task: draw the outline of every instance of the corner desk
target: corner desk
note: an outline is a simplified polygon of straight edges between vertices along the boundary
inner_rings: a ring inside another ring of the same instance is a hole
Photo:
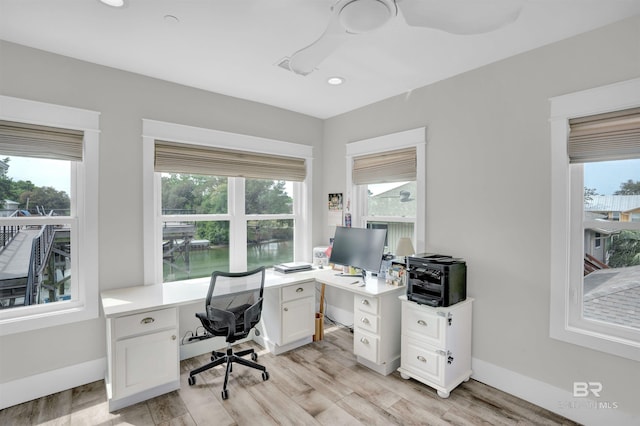
[[[209,278],[181,282],[129,287],[105,291],[100,294],[106,322],[107,346],[107,370],[105,379],[110,412],[180,388],[179,361],[179,306],[204,301],[209,287]],[[354,298],[354,352],[358,362],[383,375],[388,375],[400,366],[401,325],[401,303],[398,297],[406,292],[406,287],[389,285],[382,279],[368,278],[364,287],[354,283],[358,278],[338,276],[335,270],[317,269],[311,271],[283,274],[268,269],[266,273],[262,318],[253,339],[276,355],[311,342],[315,332],[316,286],[328,286],[352,293]]]

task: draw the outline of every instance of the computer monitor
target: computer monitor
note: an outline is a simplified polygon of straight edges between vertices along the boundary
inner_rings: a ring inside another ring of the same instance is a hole
[[[366,278],[366,271],[378,273],[380,269],[387,231],[386,229],[377,229],[357,228],[337,227],[336,230],[329,262],[346,266],[351,266],[362,270],[362,277]]]

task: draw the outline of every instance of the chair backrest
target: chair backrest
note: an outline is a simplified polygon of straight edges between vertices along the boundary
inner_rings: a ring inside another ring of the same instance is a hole
[[[212,275],[206,301],[206,310],[207,316],[217,334],[227,336],[227,341],[231,342],[246,337],[252,328],[259,322],[261,313],[265,276],[265,268],[261,267],[251,271],[236,273],[215,271]]]

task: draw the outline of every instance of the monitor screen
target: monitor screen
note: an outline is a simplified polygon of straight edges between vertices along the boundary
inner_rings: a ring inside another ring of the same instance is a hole
[[[386,229],[375,229],[357,228],[337,227],[336,230],[329,262],[336,264],[355,267],[364,270],[377,273],[380,268],[387,233]]]

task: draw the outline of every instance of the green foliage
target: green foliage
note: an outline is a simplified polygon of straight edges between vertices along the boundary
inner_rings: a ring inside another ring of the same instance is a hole
[[[34,210],[37,206],[43,208],[48,212],[52,210],[61,210],[67,215],[70,208],[70,199],[67,193],[48,186],[39,187],[35,185],[30,181],[13,181],[13,179],[4,174],[0,176],[0,201],[3,202],[8,199],[19,203],[19,209],[25,209]],[[4,162],[8,162],[7,158]]]
[[[271,214],[288,213],[292,213],[292,199],[285,193],[285,181],[276,181],[251,179],[245,182],[245,208],[247,214],[263,214],[267,213]]]
[[[613,194],[615,195],[640,195],[640,181],[634,181],[630,179],[628,181],[620,184],[620,189]]]
[[[636,265],[640,265],[640,231],[623,230],[618,235],[613,238],[609,251],[610,256],[608,263],[610,267],[616,268]]]
[[[228,210],[228,179],[223,177],[172,174],[162,177],[162,208],[164,214],[226,214]],[[286,193],[286,182],[254,179],[245,179],[245,210],[247,214],[275,214],[292,212],[292,199]],[[259,225],[249,225],[248,236],[249,241],[264,241],[272,239],[290,239],[292,234],[290,220],[276,221],[258,221]],[[212,221],[208,222],[198,222],[196,226],[196,238],[209,240],[215,245],[225,245],[229,243],[229,223],[225,221]]]

